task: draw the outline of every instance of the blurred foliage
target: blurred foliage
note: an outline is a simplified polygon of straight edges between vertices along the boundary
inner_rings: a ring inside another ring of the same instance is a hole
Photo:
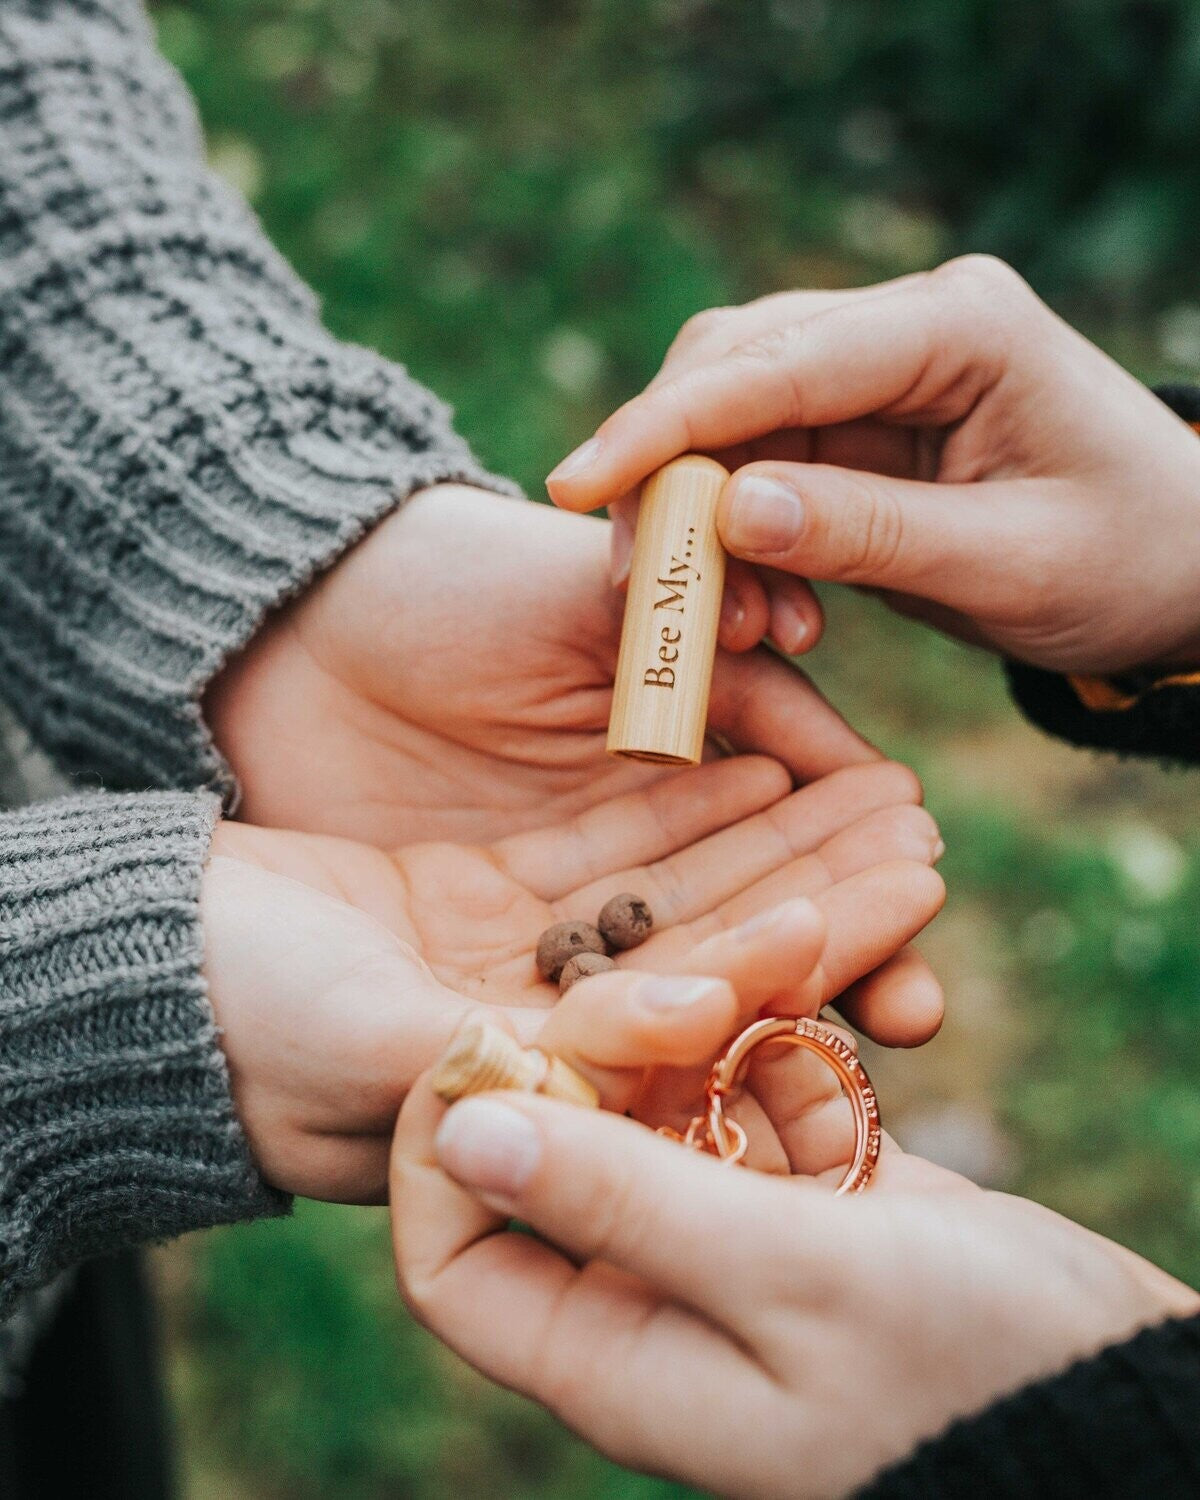
[[[672,1500],[692,1492],[622,1472],[597,1457],[536,1409],[475,1376],[403,1316],[392,1275],[386,1214],[301,1204],[293,1220],[209,1237],[197,1266],[188,1331],[193,1353],[181,1360],[175,1384],[185,1413],[200,1414],[220,1436],[220,1448],[253,1493],[302,1500],[461,1500],[465,1495],[543,1500],[594,1495],[620,1500]],[[215,1492],[232,1500],[223,1480]]]
[[[163,46],[193,84],[212,137],[214,163],[252,198],[282,249],[320,290],[335,330],[399,356],[457,404],[475,441],[532,486],[578,434],[651,374],[680,322],[699,308],[787,285],[841,284],[912,270],[964,249],[1005,254],[1066,310],[1105,325],[1144,326],[1149,310],[1166,307],[1165,358],[1200,357],[1200,312],[1187,301],[1200,237],[1200,12],[1186,0],[859,0],[336,0],[206,0],[157,8]]]
[[[403,361],[459,410],[460,424],[488,461],[538,492],[546,469],[652,373],[682,320],[700,308],[791,285],[844,285],[917,269],[965,249],[1009,257],[1051,301],[1144,375],[1200,366],[1200,301],[1194,289],[1200,222],[1200,8],[1186,0],[468,0],[196,0],[155,6],[163,47],[196,91],[215,167],[250,197],[276,243],[320,293],[332,328]],[[950,999],[985,962],[1020,1031],[1001,1083],[1013,1183],[1200,1283],[1200,1193],[1192,1184],[1200,1134],[1200,1067],[1194,1042],[1200,983],[1200,822],[1189,808],[1195,782],[1076,757],[1069,773],[1010,715],[997,674],[961,648],[894,620],[858,597],[835,595],[815,668],[822,685],[886,749],[919,765],[946,833],[951,926],[968,934],[947,975]],[[615,1471],[526,1405],[483,1384],[402,1317],[379,1215],[306,1206],[291,1220],[197,1239],[175,1305],[175,1374],[196,1494],[332,1500],[583,1497],[649,1500],[686,1492]],[[919,1080],[988,1098],[994,1090],[982,1030],[899,1061]]]

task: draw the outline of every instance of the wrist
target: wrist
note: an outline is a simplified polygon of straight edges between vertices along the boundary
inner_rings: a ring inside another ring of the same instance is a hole
[[[480,497],[497,504],[501,493],[458,481],[448,481],[422,488],[371,526],[367,533],[297,595],[266,616],[252,636],[226,660],[204,690],[200,709],[215,746],[244,787],[247,767],[258,767],[264,755],[264,739],[294,719],[297,697],[311,704],[322,689],[337,699],[341,688],[357,695],[363,657],[378,645],[379,624],[400,591],[396,581],[418,576],[443,554],[459,520],[471,526]],[[335,715],[337,704],[325,705]]]

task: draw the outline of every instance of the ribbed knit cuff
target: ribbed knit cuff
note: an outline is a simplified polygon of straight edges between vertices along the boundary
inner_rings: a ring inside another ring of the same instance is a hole
[[[1200,1317],[1151,1327],[1054,1377],[1028,1386],[973,1419],[961,1421],[860,1492],[860,1500],[1023,1500],[1043,1496],[1061,1500],[1141,1500],[1194,1500],[1200,1488]]]
[[[0,817],[0,1320],[23,1290],[38,1287],[67,1265],[129,1245],[166,1238],[192,1229],[285,1211],[289,1200],[261,1182],[233,1111],[226,1068],[203,979],[199,895],[218,801],[207,793],[79,796]]]
[[[110,0],[102,6],[24,1],[0,7],[0,606],[0,683],[33,733],[63,768],[117,786],[232,787],[201,717],[200,696],[225,659],[249,641],[268,612],[304,586],[414,490],[442,481],[463,481],[513,493],[516,487],[483,471],[452,427],[450,412],[396,364],[337,340],[321,327],[314,298],[270,246],[250,210],[208,171],[190,98],[159,55],[137,0]]]

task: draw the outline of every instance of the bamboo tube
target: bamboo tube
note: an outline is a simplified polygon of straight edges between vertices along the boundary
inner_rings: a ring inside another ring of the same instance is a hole
[[[599,1095],[595,1087],[561,1059],[534,1049],[523,1048],[512,1036],[486,1021],[468,1021],[454,1037],[434,1069],[431,1081],[434,1092],[449,1104],[469,1094],[498,1090],[537,1092],[586,1107],[598,1107]]]
[[[729,473],[714,460],[690,454],[665,465],[645,483],[632,558],[607,743],[609,754],[665,764],[697,764],[702,758],[725,572],[725,555],[716,531],[716,502]]]

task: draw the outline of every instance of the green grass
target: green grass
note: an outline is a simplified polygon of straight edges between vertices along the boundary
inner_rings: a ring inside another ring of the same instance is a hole
[[[249,193],[276,243],[320,293],[332,328],[398,358],[458,408],[460,425],[490,464],[515,475],[537,496],[546,469],[652,373],[680,322],[699,308],[794,284],[843,284],[911,269],[971,240],[973,223],[1036,239],[1013,215],[1042,189],[998,175],[994,200],[954,213],[904,155],[903,190],[889,196],[889,176],[833,149],[852,125],[860,156],[885,127],[866,85],[893,65],[870,51],[850,11],[805,4],[722,4],[686,0],[410,0],[201,0],[156,8],[164,46],[196,90],[218,168]],[[1200,931],[1200,832],[1193,777],[1058,752],[1016,722],[995,667],[856,596],[831,595],[829,635],[811,662],[818,683],[884,747],[918,765],[945,831],[951,903],[935,941],[952,1005],[946,1036],[919,1056],[886,1059],[884,1096],[905,1109],[960,1095],[997,1114],[1010,1144],[1010,1182],[1200,1282],[1200,1198],[1193,1171],[1200,1140]],[[293,1220],[197,1237],[168,1255],[173,1371],[194,1495],[364,1500],[368,1497],[663,1500],[686,1492],[614,1470],[525,1403],[484,1385],[402,1315],[380,1215],[302,1205]],[[1110,347],[1144,374],[1163,369],[1133,283],[1034,258]],[[962,88],[965,7],[956,0],[928,45],[955,83],[926,93],[932,109],[962,111],[954,181],[969,181],[967,148],[993,144],[979,88]],[[848,124],[791,106],[809,85],[860,110]],[[1111,32],[1092,60],[1104,87],[1124,54]],[[1163,201],[1158,190],[1104,197],[1099,204]],[[1096,27],[1120,7],[1091,6]],[[966,1002],[987,983],[983,1010]]]
[[[465,1495],[521,1496],[533,1500],[592,1494],[635,1500],[691,1493],[622,1473],[598,1458],[529,1405],[483,1382],[404,1316],[394,1287],[385,1214],[301,1204],[292,1220],[208,1237],[197,1257],[182,1324],[186,1344],[176,1363],[176,1383],[188,1427],[198,1421],[220,1435],[219,1452],[260,1493],[318,1500],[374,1500],[401,1495],[419,1500],[458,1500]]]

